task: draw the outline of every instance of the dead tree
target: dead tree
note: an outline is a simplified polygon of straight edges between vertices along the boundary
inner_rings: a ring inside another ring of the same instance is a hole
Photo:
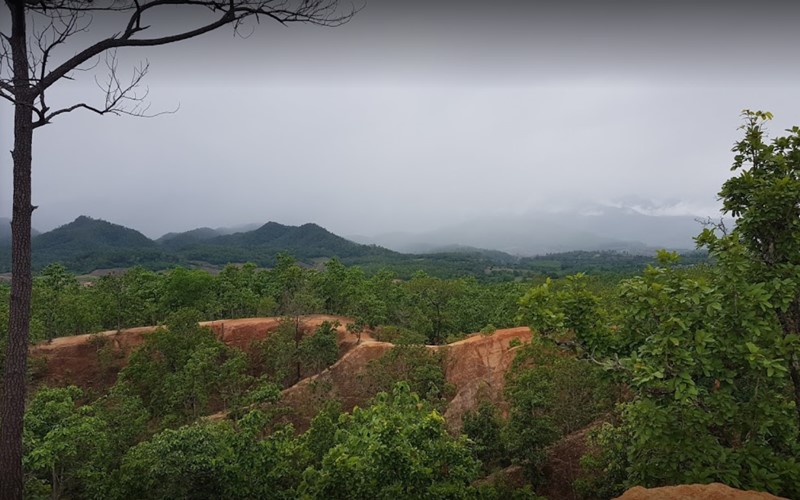
[[[273,21],[281,24],[302,23],[334,27],[347,22],[354,14],[356,9],[341,10],[336,0],[5,0],[6,13],[0,14],[0,83],[0,98],[10,102],[14,109],[12,241],[12,280],[6,357],[0,406],[0,499],[21,499],[23,493],[22,432],[26,393],[26,379],[32,279],[31,262],[31,217],[35,208],[31,202],[31,173],[34,130],[50,123],[59,116],[79,109],[99,114],[153,116],[147,108],[146,93],[139,90],[148,69],[147,63],[136,67],[128,80],[120,77],[115,51],[120,48],[160,46],[194,38],[224,27],[232,28],[237,34],[247,22]],[[48,106],[47,93],[56,84],[97,66],[101,62],[105,62],[107,78],[96,80],[105,97],[99,103],[79,102],[57,109]],[[74,49],[79,33],[85,36],[96,17],[115,24],[115,33],[92,43],[62,59],[57,58],[66,46]],[[196,26],[183,29],[163,25],[164,12],[177,13],[185,20],[198,13],[203,16]]]

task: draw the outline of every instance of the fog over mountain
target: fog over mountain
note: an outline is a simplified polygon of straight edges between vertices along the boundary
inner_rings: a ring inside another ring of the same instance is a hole
[[[151,238],[201,227],[226,227],[269,220],[296,226],[312,221],[336,233],[389,241],[389,233],[423,233],[422,244],[476,244],[529,252],[550,247],[521,241],[520,225],[542,238],[562,239],[568,244],[614,245],[617,240],[690,247],[694,228],[686,234],[681,221],[664,220],[665,228],[631,217],[615,222],[608,211],[591,218],[597,207],[629,209],[656,216],[706,217],[718,214],[717,191],[728,176],[742,108],[767,109],[776,115],[769,128],[774,134],[800,121],[798,48],[800,4],[781,1],[565,2],[434,2],[366,0],[350,23],[335,29],[261,22],[246,39],[225,30],[174,46],[119,52],[119,69],[124,72],[145,60],[151,64],[147,82],[151,112],[180,110],[148,120],[73,112],[36,131],[33,156],[34,227],[45,232],[84,214],[136,228]],[[51,90],[48,105],[53,108],[102,98],[93,77],[104,78],[103,64]],[[120,30],[110,17],[96,20],[79,41],[53,52],[54,62],[68,58],[88,40]],[[0,161],[0,217],[11,212],[11,161]],[[11,150],[12,110],[0,101],[0,152]],[[154,32],[168,32],[173,23],[192,24],[196,18],[151,19]]]
[[[635,253],[652,254],[655,249],[664,248],[679,250],[686,250],[695,248],[693,238],[704,228],[700,217],[681,215],[653,215],[633,208],[592,206],[577,212],[571,211],[536,213],[514,216],[476,217],[468,222],[441,227],[433,231],[417,232],[389,232],[372,236],[350,235],[351,239],[361,243],[374,243],[399,252],[432,252],[460,245],[504,251],[513,255],[526,256],[575,250],[614,250]]]

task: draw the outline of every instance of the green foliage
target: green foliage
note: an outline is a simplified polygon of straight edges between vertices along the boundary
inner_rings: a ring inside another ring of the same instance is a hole
[[[81,390],[75,387],[44,389],[36,394],[29,404],[25,415],[23,440],[26,452],[23,461],[27,476],[26,487],[29,497],[48,492],[53,499],[63,496],[76,497],[86,497],[99,494],[98,487],[108,471],[108,460],[112,447],[112,437],[107,424],[91,406],[79,406],[77,402],[82,396]]]
[[[160,328],[146,338],[141,347],[133,353],[128,364],[119,375],[119,379],[124,388],[140,398],[151,415],[176,423],[187,422],[209,412],[217,404],[231,401],[242,393],[249,382],[245,376],[246,360],[242,352],[228,347],[217,340],[210,329],[198,326],[199,314],[190,310],[182,310],[171,316],[166,328]]]
[[[308,335],[296,319],[283,318],[278,328],[262,341],[258,343],[256,349],[257,355],[253,361],[255,370],[265,375],[267,379],[285,388],[297,382],[300,378],[318,373],[337,361],[339,352],[337,337],[338,322],[323,321],[321,325]]]
[[[301,437],[305,449],[309,454],[309,466],[320,467],[324,457],[337,443],[337,438],[336,433],[341,428],[342,416],[343,414],[340,402],[333,400],[328,400],[322,407],[318,413],[312,420],[309,428]]]
[[[109,329],[118,329],[137,326],[157,324],[161,316],[162,306],[161,299],[164,286],[164,277],[141,267],[134,267],[122,273],[115,273],[104,275],[92,286],[89,294],[92,302],[98,305],[97,314],[103,327]]]
[[[419,345],[398,345],[385,353],[381,358],[369,362],[365,371],[359,375],[360,382],[369,395],[391,390],[398,382],[402,381],[408,385],[414,393],[418,394],[432,404],[442,406],[448,401],[453,388],[446,382],[444,371],[445,354],[440,351],[434,351]]]
[[[605,343],[604,318],[599,297],[588,289],[586,276],[580,273],[555,282],[549,278],[541,285],[531,288],[519,301],[519,320],[528,325],[535,331],[547,336],[560,335],[574,336],[577,341],[583,348],[592,351],[602,348]]]
[[[283,318],[278,328],[271,332],[269,336],[259,343],[260,356],[258,360],[262,372],[273,382],[282,387],[288,387],[297,381],[297,347],[298,327],[297,323],[289,318]]]
[[[310,335],[304,337],[300,342],[298,346],[298,356],[301,362],[306,367],[315,373],[323,370],[337,361],[339,352],[337,340],[337,329],[341,324],[337,321],[331,322],[327,321],[323,321],[321,325]]]
[[[116,473],[111,498],[269,498],[284,499],[296,498],[295,491],[308,458],[302,442],[296,438],[291,428],[280,429],[265,437],[263,435],[268,418],[259,411],[251,411],[233,425],[229,422],[200,422],[174,430],[168,429],[130,449],[125,455],[120,468]]]
[[[657,486],[667,484],[719,481],[738,488],[762,490],[792,498],[800,496],[799,430],[800,402],[798,388],[798,326],[800,319],[800,207],[800,129],[795,127],[786,135],[767,144],[761,122],[772,117],[769,113],[745,111],[744,139],[736,143],[733,170],[740,173],[726,182],[720,193],[725,211],[736,217],[736,226],[730,233],[722,226],[706,229],[696,240],[705,247],[716,264],[698,273],[676,267],[676,255],[660,253],[660,267],[649,267],[642,276],[622,284],[623,313],[619,341],[631,353],[619,362],[634,393],[632,401],[621,405],[618,424],[602,428],[594,438],[599,447],[586,461],[595,474],[594,484],[607,484],[606,494],[612,495],[631,485]]]
[[[214,292],[213,288],[214,282],[213,278],[209,273],[199,270],[192,270],[181,267],[177,267],[166,274],[161,291],[161,298],[162,306],[165,310],[174,311],[181,309],[192,309],[206,313],[213,313],[217,303],[213,298]]]
[[[125,455],[118,475],[117,494],[118,498],[138,498],[159,499],[192,498],[203,499],[224,498],[232,481],[233,471],[237,462],[234,446],[234,430],[228,423],[200,423],[176,429],[167,429],[134,447]]]
[[[67,271],[65,267],[58,264],[50,264],[34,280],[32,295],[32,340],[37,341],[68,335],[78,334],[87,332],[98,327],[98,321],[95,310],[90,303],[88,294],[83,293],[75,276]]]
[[[355,408],[351,415],[342,415],[335,437],[336,444],[325,455],[320,466],[307,469],[304,473],[300,493],[316,498],[463,498],[471,489],[469,484],[476,476],[479,463],[472,458],[466,438],[454,438],[447,433],[443,417],[418,398],[406,384],[401,383],[395,386],[391,394],[380,393],[371,407],[365,409]]]
[[[482,401],[476,410],[466,412],[462,417],[462,432],[473,442],[473,451],[482,464],[485,472],[490,472],[495,469],[509,465],[507,458],[507,452],[503,436],[504,423],[496,406],[487,401]]]
[[[621,363],[629,372],[636,399],[622,407],[621,422],[611,440],[625,444],[624,464],[613,463],[606,467],[610,470],[626,469],[625,485],[642,484],[652,486],[665,484],[718,481],[738,487],[766,490],[791,497],[798,494],[797,431],[785,358],[786,343],[770,302],[781,282],[748,282],[752,264],[740,244],[733,237],[709,240],[718,264],[705,276],[698,278],[680,270],[665,268],[650,268],[642,278],[633,279],[623,287],[623,296],[627,301],[627,321],[623,333],[635,350]]]
[[[413,320],[414,330],[426,333],[430,344],[441,344],[450,328],[453,318],[453,308],[464,292],[464,283],[456,280],[445,280],[429,276],[423,272],[418,272],[407,284],[409,299],[414,309],[415,319]]]
[[[506,447],[515,461],[525,466],[532,477],[536,477],[538,467],[542,462],[544,448],[560,437],[586,427],[590,423],[611,411],[617,398],[617,392],[614,386],[604,378],[601,370],[587,361],[579,359],[535,338],[530,343],[519,349],[512,367],[508,372],[505,394],[510,406],[508,424],[505,430]]]
[[[389,325],[377,328],[373,334],[373,337],[377,340],[392,343],[396,345],[425,345],[428,337],[424,334],[420,333],[398,326]]]

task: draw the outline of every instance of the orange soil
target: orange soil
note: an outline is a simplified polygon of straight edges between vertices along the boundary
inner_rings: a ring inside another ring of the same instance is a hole
[[[732,488],[721,483],[713,483],[706,485],[681,485],[647,489],[642,487],[634,487],[623,494],[619,499],[624,500],[679,500],[683,499],[702,500],[779,500],[780,498],[764,492],[744,491]]]
[[[76,385],[85,389],[101,391],[112,386],[118,373],[125,365],[130,355],[156,327],[150,326],[108,331],[91,334],[57,338],[48,343],[33,345],[30,351],[31,364],[35,382],[53,386]],[[252,342],[262,340],[280,324],[280,318],[269,317],[202,322],[201,325],[210,327],[222,342],[246,351]],[[341,351],[346,353],[355,343],[355,337],[346,332],[345,325],[353,320],[340,316],[311,315],[301,318],[303,329],[314,329],[324,321],[339,321],[338,337]],[[368,334],[361,338],[369,338]]]
[[[59,338],[31,347],[31,361],[37,381],[51,385],[74,384],[90,390],[104,390],[111,386],[131,353],[155,327],[141,327],[86,335]],[[456,431],[460,428],[462,415],[487,399],[506,413],[507,407],[503,397],[506,370],[511,366],[516,350],[509,345],[513,339],[529,341],[532,333],[527,327],[498,330],[491,335],[476,334],[452,344],[427,348],[446,351],[445,377],[455,388],[455,395],[449,403],[444,414],[451,430]],[[313,315],[301,318],[303,328],[309,330],[315,328],[324,321],[339,321],[338,337],[341,357],[336,363],[317,375],[306,378],[282,392],[282,404],[291,409],[288,418],[298,430],[305,430],[323,401],[332,397],[339,399],[346,411],[366,403],[372,396],[359,378],[369,363],[393,348],[393,344],[375,341],[367,332],[362,334],[360,342],[344,328],[351,320],[341,316]],[[571,487],[580,470],[579,460],[586,448],[585,438],[588,428],[565,437],[548,450],[548,460],[544,471],[549,483],[539,493],[554,499],[577,499]],[[657,499],[748,500],[767,500],[780,498],[766,493],[737,490],[715,482],[709,485],[686,485],[647,489],[636,486],[619,498],[625,500]],[[211,327],[220,339],[228,345],[247,350],[254,341],[262,340],[280,324],[280,318],[271,317],[213,321],[200,324]],[[519,467],[511,467],[502,474],[512,476],[515,482],[523,481]],[[213,419],[225,418],[224,412],[207,417]]]
[[[99,391],[109,388],[131,353],[155,327],[136,328],[60,338],[32,347],[31,356],[37,381],[51,385],[65,385],[72,384]],[[476,407],[480,401],[487,400],[505,409],[503,398],[504,374],[513,360],[514,354],[509,345],[512,339],[530,340],[531,333],[528,327],[497,330],[493,335],[477,334],[450,345],[428,347],[446,352],[445,374],[447,381],[455,387],[455,394],[444,413],[451,430],[459,430],[463,413]],[[338,362],[319,374],[302,380],[283,392],[283,404],[292,409],[289,419],[299,429],[306,428],[323,400],[334,397],[341,401],[345,410],[364,404],[373,396],[357,376],[364,371],[369,362],[380,357],[394,346],[389,343],[377,342],[366,332],[362,334],[360,344],[344,327],[351,319],[337,316],[315,315],[301,318],[303,329],[313,329],[325,320],[341,322],[338,335],[341,356]],[[279,325],[280,317],[212,321],[201,324],[212,328],[220,339],[228,345],[247,350],[254,341],[262,340]]]

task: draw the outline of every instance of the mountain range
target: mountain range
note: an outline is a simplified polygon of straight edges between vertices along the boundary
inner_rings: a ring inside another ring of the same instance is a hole
[[[581,212],[547,213],[513,216],[482,217],[426,232],[385,233],[370,237],[356,235],[349,238],[360,243],[379,245],[399,252],[424,253],[462,246],[491,249],[522,257],[579,250],[594,251],[616,251],[640,254],[651,254],[657,249],[687,250],[696,247],[693,238],[702,231],[702,223],[695,216],[659,216],[649,215],[627,208],[603,207]]]
[[[346,263],[374,267],[390,264],[407,268],[446,267],[455,274],[508,265],[536,269],[544,262],[553,263],[545,257],[530,259],[531,255],[580,250],[594,252],[615,252],[625,255],[652,256],[656,247],[683,249],[692,247],[691,235],[699,231],[699,224],[690,217],[654,217],[629,213],[608,215],[511,218],[485,218],[427,233],[392,233],[373,238],[343,238],[313,223],[291,226],[270,222],[233,228],[199,228],[179,233],[169,233],[155,240],[131,228],[85,216],[47,232],[33,235],[33,268],[39,269],[52,262],[59,262],[77,273],[142,265],[154,270],[179,265],[218,267],[231,263],[253,262],[264,267],[272,265],[278,252],[287,252],[303,263],[312,266],[325,259],[336,256]],[[10,271],[10,232],[7,219],[0,222],[0,272]],[[586,257],[577,254],[567,259],[573,262],[582,262]],[[645,236],[639,240],[634,240],[635,235]]]

